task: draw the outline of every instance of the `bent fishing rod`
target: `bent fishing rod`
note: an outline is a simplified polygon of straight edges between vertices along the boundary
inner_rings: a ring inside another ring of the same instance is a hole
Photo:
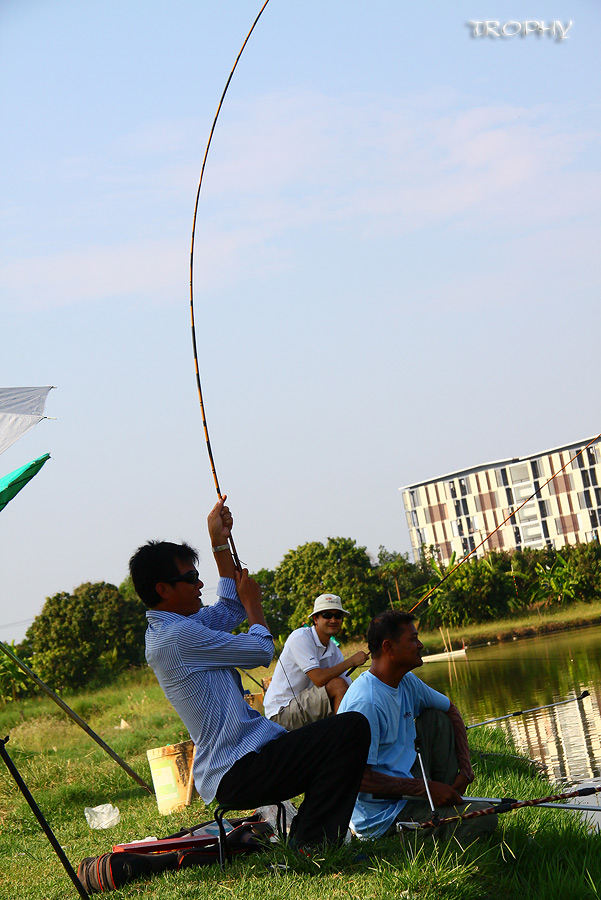
[[[193,284],[194,276],[194,255],[196,226],[199,202],[206,164],[216,126],[226,94],[239,61],[252,33],[269,1],[265,0],[246,37],[230,72],[217,107],[210,132],[203,159],[196,195],[194,210],[191,240],[189,284],[190,300],[191,331],[196,380],[203,428],[213,478],[218,497],[222,500],[222,494],[219,483],[209,435],[204,404],[198,359],[195,325]],[[236,568],[241,571],[242,567],[237,553],[232,535],[229,535],[229,543]]]
[[[536,711],[552,708],[562,705],[582,700],[590,695],[588,690],[584,690],[579,696],[549,704],[523,710],[519,710],[494,718],[488,719],[478,723],[467,725],[466,729],[474,728],[530,713]]]
[[[224,100],[241,57],[250,38],[270,0],[265,0],[254,20],[252,25],[246,36],[227,79],[216,110],[202,162],[200,175],[196,193],[191,238],[189,276],[190,315],[191,321],[191,331],[196,383],[206,445],[212,474],[218,498],[223,499],[210,440],[201,382],[196,337],[193,282],[194,278],[194,256],[196,227],[199,203],[206,165],[214,133]],[[231,532],[228,540],[235,566],[240,573],[242,568]],[[296,695],[284,666],[282,666],[286,679],[296,700]],[[305,718],[304,710],[299,705],[303,718]],[[279,655],[275,653],[277,661],[281,663]]]

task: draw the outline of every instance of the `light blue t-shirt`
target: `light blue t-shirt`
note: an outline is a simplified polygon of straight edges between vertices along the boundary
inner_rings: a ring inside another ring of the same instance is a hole
[[[369,720],[371,731],[371,742],[367,763],[374,771],[395,777],[412,778],[411,769],[416,759],[415,744],[416,731],[414,719],[426,708],[435,708],[447,713],[450,705],[448,698],[428,686],[411,672],[405,675],[396,689],[387,685],[370,672],[364,672],[355,681],[343,697],[338,712],[358,711]],[[394,821],[407,801],[403,798],[394,803],[386,800],[374,800],[372,794],[359,792],[351,820],[354,831],[362,838],[375,838],[383,835]]]

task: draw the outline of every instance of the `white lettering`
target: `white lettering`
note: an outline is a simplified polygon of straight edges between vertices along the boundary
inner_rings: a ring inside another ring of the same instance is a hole
[[[540,35],[546,34],[550,37],[556,37],[557,41],[567,39],[567,34],[574,22],[570,20],[564,27],[559,20],[554,20],[547,26],[544,21],[530,20],[520,22],[513,20],[506,22],[501,26],[499,21],[493,20],[482,21],[470,20],[466,24],[472,27],[471,37],[511,37],[521,33],[524,37],[534,33]]]
[[[567,31],[569,31],[572,26],[573,22],[570,20],[566,28],[564,29],[559,21],[556,21],[557,28],[561,31],[561,34],[558,40],[562,40],[566,39]]]
[[[519,33],[521,30],[521,23],[516,21],[509,21],[503,25],[502,31],[504,36],[509,37]],[[507,30],[511,26],[517,26],[516,29],[511,31]]]
[[[480,30],[479,26],[485,24],[480,21],[469,21],[468,24],[474,26],[474,28],[472,32],[472,36],[477,37],[481,36],[485,33]]]
[[[540,23],[540,27],[539,30],[543,35],[545,32],[549,32],[551,37],[555,35],[555,22],[552,22],[550,26],[546,27],[544,21]]]

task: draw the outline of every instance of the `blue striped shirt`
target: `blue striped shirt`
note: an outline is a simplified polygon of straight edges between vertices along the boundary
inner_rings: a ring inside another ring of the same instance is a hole
[[[221,779],[236,761],[249,752],[258,750],[268,742],[286,733],[282,727],[268,720],[244,701],[240,677],[235,667],[251,668],[269,665],[274,652],[273,639],[267,629],[260,625],[252,625],[247,634],[231,635],[231,631],[247,617],[238,596],[233,578],[220,578],[217,589],[219,602],[190,616],[153,609],[147,610],[146,658],[167,698],[172,704],[186,726],[195,745],[194,778],[198,792],[206,804],[213,799]]]

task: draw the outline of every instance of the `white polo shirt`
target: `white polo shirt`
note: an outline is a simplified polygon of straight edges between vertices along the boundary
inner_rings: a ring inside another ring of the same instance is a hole
[[[294,696],[315,685],[306,673],[315,668],[329,668],[343,661],[344,657],[338,646],[331,639],[325,647],[319,639],[315,626],[298,628],[288,637],[275,668],[273,677],[264,699],[265,716],[269,718],[290,704]],[[341,676],[350,685],[352,680],[345,675]]]

